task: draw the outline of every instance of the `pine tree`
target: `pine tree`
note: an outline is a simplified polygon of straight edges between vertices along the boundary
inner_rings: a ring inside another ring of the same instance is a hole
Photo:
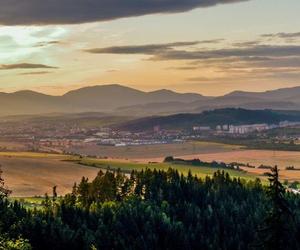
[[[5,187],[4,179],[2,178],[2,174],[3,172],[1,168],[1,164],[0,166],[0,198],[2,199],[8,196],[8,195],[12,192]]]
[[[271,169],[271,173],[268,173],[269,180],[270,184],[267,190],[267,194],[270,201],[271,206],[270,210],[267,215],[263,224],[262,228],[259,229],[260,239],[261,244],[258,244],[258,248],[275,250],[298,249],[296,245],[295,234],[293,223],[293,216],[287,201],[285,197],[286,191],[284,187],[279,180],[279,171],[276,165]]]

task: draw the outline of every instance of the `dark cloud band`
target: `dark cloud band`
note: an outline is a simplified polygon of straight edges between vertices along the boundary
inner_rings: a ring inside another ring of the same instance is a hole
[[[54,24],[72,24],[99,21],[111,20],[126,17],[138,16],[159,13],[172,13],[189,11],[196,8],[213,6],[219,4],[224,4],[248,1],[251,0],[22,0],[0,0],[0,25],[28,25],[33,24],[37,25]]]
[[[241,57],[249,57],[250,59],[254,57],[277,57],[296,56],[300,56],[300,45],[261,45],[253,43],[246,45],[243,47],[238,46],[233,48],[225,49],[205,50],[201,49],[187,50],[180,50],[175,48],[185,46],[194,45],[200,42],[183,42],[181,43],[153,44],[145,45],[120,46],[101,48],[97,48],[85,50],[90,53],[101,54],[141,54],[150,55],[152,60],[187,60],[210,59],[218,58]]]
[[[269,38],[300,38],[300,32],[289,33],[283,32],[279,32],[281,33],[269,34],[263,34],[262,37]]]
[[[7,70],[24,69],[55,69],[58,67],[54,67],[42,64],[37,64],[25,63],[22,63],[18,64],[6,64],[0,65],[0,70]]]
[[[97,54],[154,54],[157,52],[171,49],[175,47],[180,47],[196,45],[200,43],[199,41],[193,41],[189,42],[179,42],[160,44],[153,44],[125,46],[115,46],[103,48],[96,48],[84,50],[87,52]],[[217,42],[220,39],[216,39]]]
[[[18,75],[23,75],[27,76],[28,74],[28,76],[35,75],[43,75],[51,73],[50,71],[35,71],[31,72],[27,72],[21,73]]]

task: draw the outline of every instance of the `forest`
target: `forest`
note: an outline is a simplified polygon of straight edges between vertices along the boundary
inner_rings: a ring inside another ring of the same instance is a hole
[[[242,249],[299,249],[300,243],[300,197],[285,189],[279,180],[279,170],[274,166],[268,175],[269,181],[269,186],[262,185],[259,179],[247,181],[243,179],[231,178],[225,171],[217,171],[213,176],[202,179],[195,176],[190,172],[187,176],[181,175],[178,171],[171,168],[167,171],[154,170],[132,171],[130,175],[126,175],[118,171],[100,171],[94,181],[83,177],[80,183],[74,185],[72,192],[64,197],[58,197],[56,186],[50,195],[46,194],[41,209],[27,209],[17,201],[11,202],[9,198],[9,190],[5,189],[4,181],[1,177],[0,188],[0,249],[15,250],[58,250],[133,249]]]

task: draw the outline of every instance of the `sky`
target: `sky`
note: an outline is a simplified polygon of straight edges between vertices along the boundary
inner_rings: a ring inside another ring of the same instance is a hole
[[[42,1],[38,0],[0,0],[0,92],[11,92],[28,89],[59,96],[70,90],[86,86],[109,84],[120,84],[146,91],[161,89],[170,89],[180,92],[197,92],[205,95],[218,96],[235,90],[254,91],[262,91],[300,85],[300,0],[46,0]]]

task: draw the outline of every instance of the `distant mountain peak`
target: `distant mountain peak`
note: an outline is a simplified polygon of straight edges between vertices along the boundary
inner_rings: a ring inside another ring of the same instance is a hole
[[[65,94],[66,95],[70,93],[86,91],[90,90],[94,91],[95,90],[125,90],[140,91],[123,85],[117,84],[106,84],[104,85],[98,85],[88,86],[73,90],[70,91]]]
[[[160,90],[156,90],[148,92],[149,93],[154,93],[152,94],[157,93],[177,93],[171,90],[165,89],[158,89]]]
[[[137,115],[141,116],[163,114],[171,114],[182,112],[193,113],[213,109],[232,107],[238,107],[254,109],[289,109],[300,110],[300,87],[279,89],[273,91],[257,92],[235,91],[223,96],[215,97],[209,97],[194,93],[178,93],[172,90],[163,89],[147,92],[118,84],[105,84],[85,87],[73,90],[61,96],[52,96],[29,90],[24,90],[11,93],[0,93],[1,96],[0,115],[38,114],[55,113],[104,112],[111,113]]]

